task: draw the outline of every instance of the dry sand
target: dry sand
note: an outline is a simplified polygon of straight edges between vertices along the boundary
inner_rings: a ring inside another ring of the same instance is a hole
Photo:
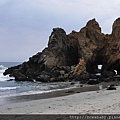
[[[74,94],[66,96],[52,98],[46,99],[32,100],[32,101],[17,103],[13,103],[5,105],[0,105],[0,113],[3,114],[12,114],[10,113],[17,114],[84,114],[96,114],[100,113],[104,114],[108,113],[115,114],[120,114],[120,86],[117,86],[117,90],[107,90],[105,89],[96,91],[79,93]]]

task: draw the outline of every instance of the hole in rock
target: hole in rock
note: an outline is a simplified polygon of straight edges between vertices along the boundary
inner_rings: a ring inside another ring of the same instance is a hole
[[[102,65],[98,65],[98,69],[102,70],[100,69],[102,69]]]
[[[114,70],[114,71],[117,76],[117,70]]]
[[[99,70],[97,74],[95,75],[101,75],[101,73],[102,65],[98,65],[98,70]]]

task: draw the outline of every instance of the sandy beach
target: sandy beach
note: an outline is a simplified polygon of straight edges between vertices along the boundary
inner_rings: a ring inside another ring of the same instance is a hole
[[[61,96],[52,98],[49,98],[34,100],[23,102],[12,103],[8,104],[0,105],[0,113],[3,114],[101,114],[99,113],[106,114],[119,114],[120,112],[120,86],[117,86],[117,90],[106,90],[106,88],[105,88],[101,90],[97,90],[89,92],[83,92],[79,93],[79,92],[69,95],[65,96]]]

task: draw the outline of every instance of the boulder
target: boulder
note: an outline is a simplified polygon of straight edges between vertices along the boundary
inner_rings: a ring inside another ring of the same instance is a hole
[[[116,90],[116,88],[114,84],[112,84],[106,89],[109,90]]]
[[[51,78],[49,75],[45,74],[46,75],[39,75],[36,79],[37,81],[46,82],[50,81],[50,77]]]
[[[63,69],[62,71],[61,69],[60,74],[64,76],[65,75],[65,71]]]
[[[33,81],[33,80],[28,78],[28,77],[21,73],[17,70],[14,70],[11,75],[14,76],[16,81]]]
[[[88,79],[90,80],[86,83],[92,85],[99,84],[101,82],[97,79]]]

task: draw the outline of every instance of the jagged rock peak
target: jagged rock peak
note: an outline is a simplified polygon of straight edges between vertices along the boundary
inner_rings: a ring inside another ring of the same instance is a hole
[[[57,32],[57,31],[61,32],[65,32],[64,29],[60,28],[53,28],[53,32]]]
[[[66,44],[66,38],[67,40],[66,33],[64,30],[65,29],[59,28],[53,28],[53,30],[49,38],[48,45],[49,48],[54,48],[52,47],[56,48],[57,51],[59,49],[57,48],[62,48],[63,46],[62,47],[63,43]]]
[[[91,27],[95,29],[98,29],[100,33],[101,31],[101,27],[100,27],[98,22],[97,22],[95,18],[93,19],[88,21],[86,25],[86,26]]]
[[[112,28],[112,39],[114,40],[118,40],[119,42],[120,38],[120,18],[117,18],[114,22]]]
[[[118,25],[120,28],[120,17],[116,19],[113,24],[112,29],[114,30]]]

